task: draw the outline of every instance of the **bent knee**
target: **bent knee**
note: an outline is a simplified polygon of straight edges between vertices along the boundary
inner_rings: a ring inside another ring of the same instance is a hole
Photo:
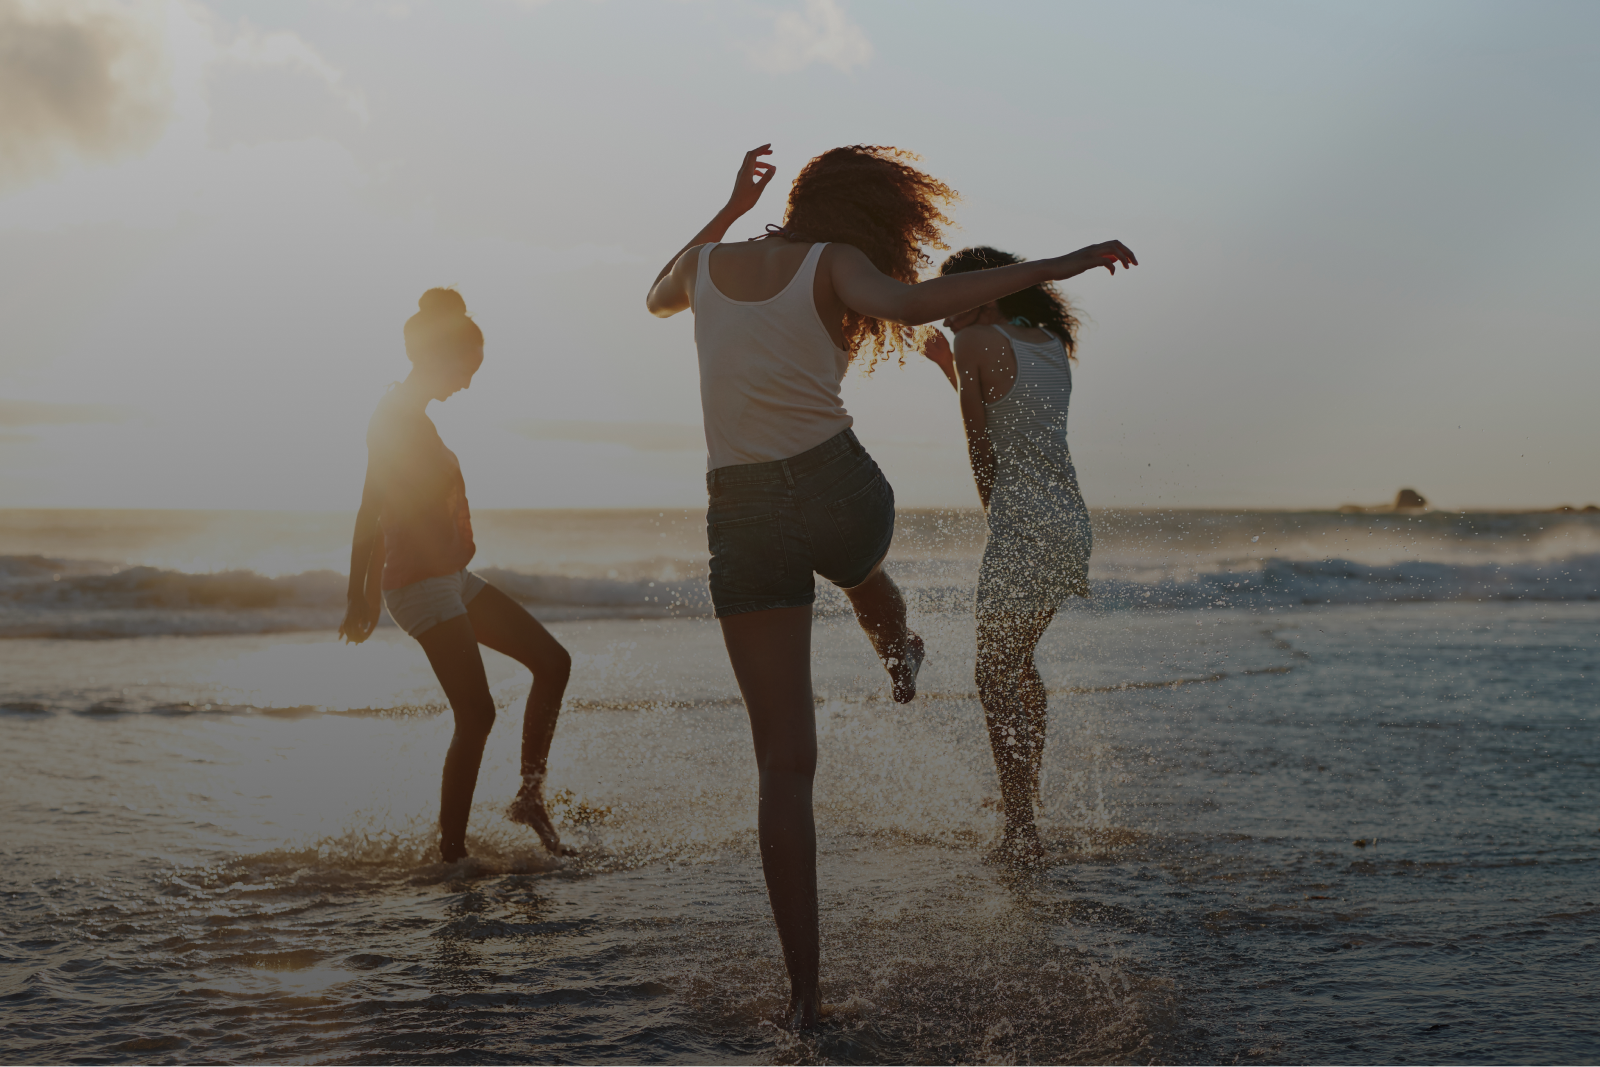
[[[458,737],[470,741],[481,742],[487,739],[496,721],[497,713],[491,702],[486,706],[481,705],[459,711],[456,716],[455,732]]]
[[[974,674],[974,680],[981,699],[985,701],[1015,693],[1030,680],[1027,669],[1028,660],[998,659],[987,661],[980,659]]]
[[[558,645],[553,651],[531,655],[521,661],[538,681],[554,684],[564,687],[570,677],[572,666],[572,655],[563,647]]]
[[[975,665],[974,678],[978,685],[1016,685],[1026,676],[1031,665],[1031,657],[999,654],[979,655]]]
[[[565,682],[570,676],[573,662],[571,654],[563,647],[558,647],[554,655],[550,657],[550,662],[547,668],[553,679]]]

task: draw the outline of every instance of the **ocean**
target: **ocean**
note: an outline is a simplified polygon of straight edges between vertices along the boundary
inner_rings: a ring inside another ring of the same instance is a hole
[[[772,1025],[788,993],[754,846],[755,774],[747,724],[704,590],[703,514],[691,511],[490,511],[477,514],[478,571],[529,607],[575,654],[572,680],[551,755],[549,794],[573,859],[557,860],[501,812],[516,790],[524,670],[484,652],[502,714],[488,745],[463,864],[435,860],[438,777],[451,723],[420,647],[387,623],[359,648],[338,643],[351,516],[313,513],[0,510],[0,818],[0,1062],[937,1062],[1588,1063],[1600,1059],[1600,804],[1600,516],[1589,514],[1370,514],[1192,511],[1095,512],[1094,599],[1064,607],[1039,648],[1051,706],[1040,826],[1053,866],[1018,875],[982,863],[1000,833],[997,788],[974,689],[971,604],[984,528],[976,511],[902,511],[890,563],[930,652],[915,703],[893,705],[883,673],[836,591],[819,596],[814,653],[820,752],[817,803],[826,1027],[796,1036]]]

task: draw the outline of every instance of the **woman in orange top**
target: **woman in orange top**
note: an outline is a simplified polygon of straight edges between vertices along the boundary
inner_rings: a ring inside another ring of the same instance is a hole
[[[420,642],[451,705],[456,727],[445,761],[441,797],[441,857],[450,863],[466,857],[465,832],[484,746],[495,719],[495,708],[478,648],[480,643],[523,663],[534,675],[525,713],[521,760],[522,786],[507,816],[534,829],[549,852],[567,855],[546,812],[543,790],[548,752],[570,670],[570,655],[523,607],[464,568],[476,553],[464,483],[457,457],[444,445],[425,407],[467,388],[483,360],[483,336],[457,291],[437,288],[426,291],[403,333],[413,371],[382,399],[367,429],[369,463],[353,539],[347,615],[338,632],[354,644],[365,640],[377,625],[380,598],[395,622]]]

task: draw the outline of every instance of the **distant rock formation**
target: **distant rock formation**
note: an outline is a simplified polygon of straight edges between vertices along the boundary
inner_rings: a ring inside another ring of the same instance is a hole
[[[1429,510],[1428,502],[1419,492],[1410,488],[1403,488],[1398,492],[1394,501],[1389,504],[1370,505],[1346,504],[1339,508],[1340,513],[1371,514],[1417,513]],[[1600,505],[1590,504],[1580,508],[1570,505],[1564,505],[1551,508],[1501,511],[1497,514],[1600,514]]]
[[[1426,498],[1413,489],[1403,488],[1398,492],[1393,507],[1395,511],[1424,509],[1428,506]]]
[[[1346,504],[1338,509],[1344,513],[1389,513],[1426,511],[1428,507],[1427,499],[1414,489],[1402,487],[1392,504],[1368,505]]]

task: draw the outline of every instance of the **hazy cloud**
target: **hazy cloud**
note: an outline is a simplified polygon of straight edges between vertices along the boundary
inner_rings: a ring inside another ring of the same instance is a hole
[[[743,0],[702,0],[700,5],[709,18],[719,22],[731,20],[741,25],[753,18],[770,24],[772,33],[758,42],[740,41],[738,30],[734,30],[733,45],[742,50],[756,66],[782,74],[791,74],[817,63],[843,70],[861,66],[872,58],[872,45],[864,31],[846,15],[838,0],[801,0],[797,9],[777,10]],[[505,0],[513,5],[532,10],[549,5],[556,0]]]
[[[298,36],[284,31],[265,33],[247,29],[219,48],[209,80],[208,95],[210,106],[209,139],[220,146],[294,140],[317,136],[337,137],[368,121],[365,98],[347,84],[344,73]]]
[[[616,422],[549,420],[533,420],[517,423],[514,428],[523,436],[535,441],[570,441],[586,443],[620,444],[641,451],[703,451],[706,445],[702,427],[685,424],[641,422]]]
[[[795,72],[813,64],[829,65],[843,71],[866,64],[873,56],[873,48],[861,27],[849,19],[837,0],[804,0],[801,8],[770,13],[774,24],[772,35],[750,49],[752,59],[760,66],[778,72]]]
[[[92,404],[57,403],[0,399],[0,427],[11,428],[27,426],[119,422],[126,418],[126,411],[114,405]]]
[[[45,176],[73,155],[104,160],[145,150],[158,139],[167,121],[171,91],[167,74],[159,9],[150,3],[118,4],[97,0],[0,0],[0,187]]]

